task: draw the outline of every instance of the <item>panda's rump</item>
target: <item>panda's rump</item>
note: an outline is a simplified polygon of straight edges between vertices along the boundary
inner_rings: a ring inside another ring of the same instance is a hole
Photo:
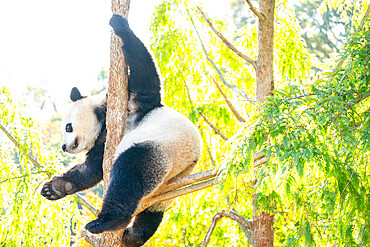
[[[199,133],[195,126],[183,115],[167,107],[159,107],[150,112],[140,123],[139,125],[125,133],[120,143],[117,147],[115,157],[117,157],[123,152],[133,145],[138,143],[150,141],[155,144],[161,154],[159,157],[162,157],[160,162],[156,162],[156,164],[161,166],[161,169],[165,168],[167,171],[163,182],[165,182],[176,176],[191,167],[191,169],[199,158],[201,150],[201,141]]]

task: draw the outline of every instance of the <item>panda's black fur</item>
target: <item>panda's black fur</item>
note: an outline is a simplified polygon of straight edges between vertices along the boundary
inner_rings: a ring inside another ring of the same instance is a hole
[[[102,208],[97,219],[87,224],[86,229],[93,233],[98,233],[126,228],[131,221],[132,225],[125,230],[122,241],[126,246],[142,246],[154,233],[162,220],[165,209],[171,204],[172,200],[159,203],[152,206],[136,216],[132,221],[132,216],[142,198],[150,195],[171,179],[189,175],[192,171],[200,155],[201,141],[199,133],[195,126],[182,115],[162,105],[160,91],[160,80],[154,63],[149,53],[141,41],[137,38],[129,27],[127,20],[118,15],[113,15],[110,24],[121,39],[123,44],[122,48],[126,63],[129,67],[128,89],[129,95],[127,126],[123,137],[120,143],[116,148],[115,159],[111,169],[111,181],[104,199]],[[51,181],[45,183],[41,191],[42,195],[51,200],[56,200],[66,196],[92,187],[101,181],[103,177],[103,171],[102,166],[106,136],[106,95],[83,97],[77,88],[73,88],[70,97],[72,102],[62,122],[63,136],[62,149],[67,152],[76,153],[87,151],[85,161],[73,167],[60,176],[54,176]]]

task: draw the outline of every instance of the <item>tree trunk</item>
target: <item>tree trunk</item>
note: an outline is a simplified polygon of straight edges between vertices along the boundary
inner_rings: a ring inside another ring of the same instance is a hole
[[[256,83],[256,99],[259,101],[264,101],[266,96],[270,95],[271,91],[274,89],[273,72],[273,46],[274,24],[274,16],[275,0],[260,0],[259,9],[262,17],[259,21],[258,30],[258,53],[257,60]]]
[[[257,60],[256,83],[256,97],[259,102],[264,101],[266,96],[270,95],[272,90],[274,89],[273,70],[273,46],[274,24],[274,16],[275,0],[259,0],[259,11],[261,15],[259,19],[258,34],[258,55]],[[260,212],[257,204],[253,209],[253,226],[252,235],[253,247],[269,247],[273,246],[274,236],[274,231],[273,226],[275,217],[267,212]],[[253,203],[255,200],[255,194],[253,197]]]
[[[258,207],[254,207],[253,209],[252,224],[252,246],[255,247],[269,247],[273,246],[274,236],[274,231],[273,227],[274,221],[274,215],[270,214],[267,212],[260,212],[258,211]],[[255,201],[255,194],[253,197],[253,204]]]
[[[125,127],[127,104],[128,99],[127,80],[128,79],[127,72],[127,67],[124,61],[123,54],[121,48],[122,45],[120,39],[116,37],[113,31],[111,37],[110,59],[109,82],[108,93],[106,122],[107,126],[107,136],[106,140],[103,165],[104,181],[104,196],[105,196],[110,180],[110,170],[113,160],[115,149],[122,137]],[[105,247],[123,246],[121,240],[123,231],[116,232],[111,232],[103,233],[100,246]],[[130,0],[112,0],[112,12],[119,14],[127,18],[130,2]]]

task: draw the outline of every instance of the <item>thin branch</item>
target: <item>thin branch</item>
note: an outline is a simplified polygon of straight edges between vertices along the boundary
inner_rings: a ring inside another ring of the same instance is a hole
[[[24,151],[18,141],[6,130],[4,126],[0,124],[0,128],[5,134],[13,143],[21,152],[25,152]],[[42,167],[32,155],[28,153],[26,155],[30,162],[36,167],[40,169],[42,168]],[[51,176],[50,172],[46,172],[49,177]]]
[[[203,238],[202,247],[206,247],[209,244],[210,238],[215,228],[217,223],[223,216],[222,217],[219,213],[215,213],[217,214],[213,216],[211,225],[210,226],[206,234],[204,240]]]
[[[21,176],[13,177],[5,179],[1,181],[0,180],[0,184],[1,184],[14,179],[18,179],[34,175],[43,173],[47,173],[47,171],[39,171],[37,172],[28,174]]]
[[[75,196],[80,203],[84,206],[96,216],[98,216],[99,212],[99,210],[97,209],[88,202],[86,200],[83,196],[77,193],[76,192]]]
[[[268,159],[265,157],[263,157],[263,158],[259,160],[254,162],[254,168],[256,168],[266,163],[267,163]]]
[[[215,81],[213,77],[211,77],[211,78],[219,92],[220,92],[229,108],[232,113],[237,119],[240,122],[245,122],[245,120],[238,112],[235,108],[222,90],[218,83]]]
[[[252,4],[250,1],[251,0],[246,0],[246,1],[248,4],[251,10],[259,19],[261,21],[265,20],[265,17],[258,11],[256,9]]]
[[[359,27],[362,28],[362,26],[365,21],[370,14],[370,5],[368,5],[367,9],[363,17],[362,18],[361,23],[360,21]]]
[[[265,153],[264,153],[261,151],[258,152],[252,155],[254,160],[254,162],[255,162],[262,158],[266,156]]]
[[[316,96],[316,94],[309,94],[305,95],[300,95],[295,97],[289,98],[283,98],[280,100],[288,100],[286,101],[294,100],[305,97]]]
[[[212,218],[212,222],[208,230],[202,243],[202,247],[206,247],[209,244],[210,238],[214,230],[217,223],[221,218],[226,217],[231,219],[235,221],[239,224],[251,231],[252,227],[252,222],[234,211],[232,211],[229,213],[223,211],[215,214],[216,215]]]
[[[213,157],[208,145],[208,143],[206,143],[207,145],[206,146],[206,150],[210,158],[211,163],[214,168],[216,166],[216,164]]]
[[[198,37],[201,44],[203,50],[207,59],[211,64],[216,71],[220,78],[223,83],[228,87],[232,89],[242,96],[245,99],[249,102],[254,104],[254,103],[258,102],[256,100],[250,97],[243,91],[236,86],[228,83],[223,76],[221,72],[218,68],[214,62],[210,57],[203,43],[199,33],[196,28],[195,24],[192,17],[191,16],[188,9],[187,10],[188,14],[195,31]]]
[[[220,135],[226,142],[228,139],[223,133],[212,124],[201,112],[197,110],[195,110],[201,117],[202,115],[202,117],[209,126],[214,130],[216,134]]]
[[[361,20],[358,31],[362,29],[362,26],[363,24],[370,14],[370,4],[367,8],[367,9],[364,15]],[[342,66],[346,59],[347,58],[343,57],[342,58],[338,63],[335,68],[338,68]]]
[[[197,8],[201,14],[204,20],[206,21],[210,28],[211,28],[227,47],[233,51],[239,56],[245,60],[253,66],[255,70],[257,70],[257,66],[256,61],[251,58],[238,50],[234,45],[230,42],[215,28],[213,24],[201,9],[198,5]]]

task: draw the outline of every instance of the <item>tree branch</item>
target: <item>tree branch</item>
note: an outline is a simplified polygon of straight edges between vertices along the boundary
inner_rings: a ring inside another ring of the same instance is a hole
[[[367,9],[364,15],[361,20],[358,31],[362,29],[363,24],[370,14],[370,4],[367,8]],[[336,68],[338,68],[342,66],[346,59],[347,58],[343,57],[342,58],[335,67]],[[353,38],[354,37],[350,38],[353,39]]]
[[[267,163],[268,159],[265,157],[262,158],[254,162],[254,168],[256,168],[266,163]]]
[[[83,196],[78,193],[76,193],[75,196],[80,203],[84,206],[91,212],[96,216],[99,214],[99,210],[97,209],[88,202],[87,202]]]
[[[239,56],[245,60],[254,67],[255,70],[257,70],[257,66],[256,61],[251,58],[238,50],[234,45],[230,42],[215,28],[213,24],[201,9],[198,5],[197,8],[201,14],[203,18],[209,26],[212,29],[225,45]]]
[[[168,192],[173,191],[182,187],[187,186],[191,184],[196,183],[207,180],[213,178],[217,175],[217,171],[213,170],[207,170],[209,171],[204,171],[193,174],[190,175],[186,177],[182,177],[169,181],[169,183],[165,186],[163,190],[152,195],[154,196],[164,193]]]
[[[101,242],[102,242],[101,236],[95,235],[84,229],[82,229],[80,233],[83,238],[89,243],[95,247],[97,247],[101,246]]]
[[[221,94],[229,108],[232,113],[236,118],[239,122],[245,122],[245,120],[238,112],[235,108],[222,90],[218,83],[215,81],[213,77],[211,77],[212,80],[218,90]]]
[[[221,80],[226,86],[234,90],[246,100],[251,103],[253,103],[253,104],[257,102],[256,100],[250,97],[243,91],[236,86],[228,83],[223,76],[221,72],[218,68],[214,62],[210,57],[203,43],[199,33],[196,28],[195,24],[192,17],[191,16],[188,9],[187,8],[188,15],[201,44],[203,50],[207,59],[211,64],[214,69],[215,69]]]
[[[253,13],[257,16],[260,21],[263,21],[265,18],[260,12],[256,10],[256,9],[252,4],[250,1],[251,0],[246,0],[246,1],[250,8]]]
[[[218,129],[200,112],[201,111],[195,110],[205,121],[215,132],[215,133],[219,135],[226,141],[229,139]]]
[[[214,185],[216,181],[216,177],[219,171],[215,170],[209,170],[193,174],[186,177],[182,177],[171,180],[166,184],[161,186],[156,193],[149,196],[141,200],[137,209],[133,216],[134,216],[143,211],[147,208],[159,202],[169,200],[187,194],[209,187]],[[253,153],[254,167],[257,167],[267,162],[264,152],[259,152],[254,154]],[[242,224],[245,225],[245,223]]]
[[[134,216],[145,210],[147,208],[157,203],[164,201],[170,200],[180,196],[184,195],[213,186],[215,182],[215,178],[196,184],[192,185],[173,191],[168,192],[152,197],[145,198],[141,200],[137,209],[133,215]]]
[[[266,156],[265,153],[264,153],[261,151],[258,152],[252,155],[254,160],[254,162],[255,162],[262,158]]]
[[[216,213],[214,217],[212,218],[212,222],[204,238],[202,243],[202,247],[206,247],[209,244],[210,238],[214,230],[217,223],[221,218],[226,217],[231,219],[235,221],[239,224],[251,231],[252,227],[252,222],[244,217],[240,215],[234,211],[230,211],[230,213],[224,212],[226,211],[223,211]]]
[[[210,238],[215,228],[217,223],[223,216],[222,217],[219,213],[215,213],[217,214],[213,216],[211,225],[210,226],[206,234],[204,240],[203,238],[202,247],[206,247],[209,244]]]
[[[359,28],[362,28],[362,26],[365,21],[370,14],[370,5],[368,5],[367,9],[364,15],[361,20],[360,25],[359,23]]]

